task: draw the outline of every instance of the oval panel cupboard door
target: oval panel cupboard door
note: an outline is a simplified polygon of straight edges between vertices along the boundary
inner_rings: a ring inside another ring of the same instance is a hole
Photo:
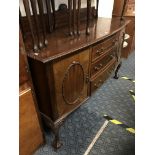
[[[71,104],[71,105],[76,103],[79,99],[82,94],[82,93],[84,86],[84,70],[82,66],[79,62],[73,61],[71,65],[68,68],[65,74],[63,81],[62,88],[62,92],[63,98],[66,104]]]

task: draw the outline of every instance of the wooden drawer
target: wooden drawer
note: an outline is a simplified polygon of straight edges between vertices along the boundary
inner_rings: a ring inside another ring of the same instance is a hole
[[[110,49],[107,53],[107,54],[100,58],[99,59],[97,62],[92,63],[91,68],[91,76],[93,76],[104,69],[109,62],[113,59],[114,55],[115,47],[114,49]]]
[[[113,58],[107,65],[103,71],[103,72],[100,73],[96,78],[91,81],[91,94],[93,92],[102,85],[105,81],[110,75],[111,73],[114,69],[116,65],[116,58]]]
[[[92,49],[92,62],[93,62],[104,55],[108,50],[112,49],[115,45],[115,44],[117,41],[118,40],[117,35],[115,35],[107,39],[103,42],[94,46]]]

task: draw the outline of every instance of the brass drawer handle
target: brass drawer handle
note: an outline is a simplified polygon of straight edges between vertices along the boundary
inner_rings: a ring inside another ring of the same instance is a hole
[[[104,49],[102,48],[99,50],[97,50],[96,54],[99,55],[101,55],[104,51]]]
[[[103,67],[103,64],[99,64],[100,67]]]
[[[123,43],[123,48],[127,47],[128,45],[128,44],[125,40]]]
[[[113,56],[111,53],[110,58],[114,58],[114,54]]]
[[[99,80],[97,85],[96,82],[94,85],[97,89],[103,82],[103,80]]]
[[[98,49],[96,52],[97,56],[98,55],[100,51]]]
[[[99,87],[95,82],[94,86],[97,88]]]
[[[101,48],[101,52],[105,51],[104,50],[104,48]]]
[[[98,67],[94,67],[94,68],[97,72],[100,68]]]
[[[128,40],[130,37],[130,35],[125,33],[124,38],[124,40]]]
[[[99,79],[99,83],[102,83],[104,81],[100,80]]]
[[[96,71],[100,70],[103,66],[103,64],[101,62],[98,66],[100,67],[95,66],[94,68]]]
[[[72,64],[77,64],[79,62],[73,61]]]
[[[102,50],[96,50],[98,51],[95,53],[100,55],[101,51]]]

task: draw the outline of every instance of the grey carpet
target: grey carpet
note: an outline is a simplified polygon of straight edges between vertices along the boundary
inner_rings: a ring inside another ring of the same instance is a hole
[[[130,81],[125,80],[121,79],[116,80],[112,78],[109,78],[93,95],[88,101],[68,117],[63,126],[61,127],[60,134],[61,141],[63,142],[63,146],[55,153],[54,150],[51,146],[51,141],[53,138],[53,134],[49,132],[46,133],[46,139],[47,143],[43,146],[38,149],[35,153],[35,155],[83,155],[89,145],[98,131],[105,121],[102,115],[107,114],[113,118],[118,120],[131,127],[135,128],[135,104],[129,93],[130,89],[134,90],[134,84]],[[88,155],[135,155],[135,136],[124,129],[116,125],[109,123],[107,127],[95,144]],[[133,51],[127,60],[123,60],[122,66],[119,72],[119,76],[126,76],[134,79],[135,71],[135,56]]]

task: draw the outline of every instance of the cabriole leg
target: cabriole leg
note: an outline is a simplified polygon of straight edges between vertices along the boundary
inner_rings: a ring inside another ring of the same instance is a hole
[[[118,79],[119,78],[118,73],[119,70],[122,64],[122,62],[120,62],[117,67],[115,71],[115,74],[114,79]]]
[[[58,148],[59,149],[62,145],[62,142],[61,144],[59,136],[59,131],[60,127],[57,127],[54,132],[54,137],[55,135],[54,140],[52,144],[52,145],[54,148],[56,152]]]

